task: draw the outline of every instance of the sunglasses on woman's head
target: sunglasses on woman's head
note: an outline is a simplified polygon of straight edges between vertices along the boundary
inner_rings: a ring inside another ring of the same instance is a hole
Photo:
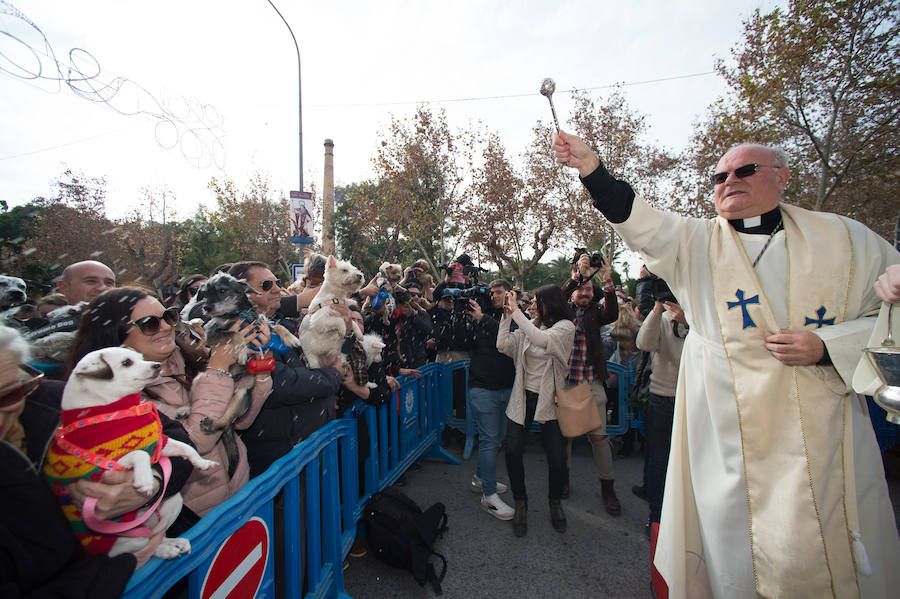
[[[180,315],[177,308],[168,308],[163,312],[162,316],[149,315],[135,320],[129,323],[137,327],[142,334],[147,335],[153,335],[159,332],[160,328],[160,323],[164,320],[169,326],[173,326],[180,320]]]
[[[278,285],[278,279],[272,280],[266,280],[261,283],[261,288],[263,292],[269,292],[273,287]]]
[[[44,374],[27,365],[21,365],[19,368],[24,377],[20,377],[19,381],[0,389],[0,409],[10,406],[17,403],[35,391],[40,384]]]
[[[767,165],[754,163],[750,163],[739,167],[733,171],[729,171],[717,172],[711,176],[711,182],[716,185],[725,183],[729,175],[733,172],[735,176],[740,179],[746,178],[758,172],[759,168],[765,167],[774,168],[782,168],[777,165]]]

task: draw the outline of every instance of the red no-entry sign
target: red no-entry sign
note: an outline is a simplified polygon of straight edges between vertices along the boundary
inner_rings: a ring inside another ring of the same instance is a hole
[[[248,599],[254,597],[265,573],[268,556],[269,534],[266,524],[261,518],[254,517],[231,535],[223,544],[212,561],[201,588],[201,599]]]

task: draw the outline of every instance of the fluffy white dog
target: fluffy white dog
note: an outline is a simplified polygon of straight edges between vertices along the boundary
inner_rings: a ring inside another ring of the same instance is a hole
[[[302,320],[298,335],[302,349],[311,368],[317,368],[324,364],[332,362],[340,353],[342,344],[347,332],[344,320],[329,309],[329,305],[335,303],[345,303],[347,296],[360,288],[363,282],[363,274],[349,262],[336,260],[333,255],[328,257],[322,287],[310,304],[310,313]],[[354,324],[354,331],[361,339],[362,333]]]
[[[74,527],[82,518],[82,511],[71,509],[66,487],[80,478],[98,480],[106,469],[131,469],[134,473],[134,488],[146,496],[152,492],[154,479],[150,463],[161,456],[186,458],[197,468],[203,471],[215,466],[216,462],[204,459],[189,445],[166,437],[162,432],[155,405],[141,400],[140,391],[159,376],[161,364],[144,360],[138,352],[123,347],[111,347],[88,353],[76,365],[64,389],[62,400],[62,423],[56,432],[44,464],[44,472]],[[153,534],[165,529],[177,518],[182,506],[182,497],[178,494],[163,500],[150,515],[146,507],[121,517],[119,522],[85,518],[89,533],[79,535],[88,553],[107,552],[110,556],[137,551],[148,542],[147,536],[124,536],[143,523]],[[184,538],[165,538],[153,554],[158,557],[170,559],[190,551],[190,543]]]

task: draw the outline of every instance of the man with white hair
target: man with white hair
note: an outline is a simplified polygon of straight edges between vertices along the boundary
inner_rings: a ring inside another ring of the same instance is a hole
[[[671,597],[888,597],[900,587],[900,544],[877,447],[865,407],[850,390],[850,381],[881,302],[872,286],[889,265],[900,262],[900,255],[885,241],[856,221],[831,214],[808,211],[780,202],[790,173],[784,151],[755,144],[735,146],[720,159],[712,178],[717,219],[705,220],[658,211],[636,196],[628,183],[614,179],[582,139],[560,132],[552,143],[558,161],[577,169],[595,204],[631,248],[640,251],[649,269],[667,281],[683,307],[692,332],[686,339],[679,375],[670,460],[655,563],[668,584]]]

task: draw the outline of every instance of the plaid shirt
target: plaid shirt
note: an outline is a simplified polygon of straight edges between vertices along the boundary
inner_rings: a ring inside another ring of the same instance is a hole
[[[595,379],[594,366],[588,361],[587,345],[584,324],[584,318],[585,310],[582,308],[574,308],[576,332],[573,348],[569,360],[569,368],[567,380],[570,384],[578,384],[585,381],[589,382]]]

